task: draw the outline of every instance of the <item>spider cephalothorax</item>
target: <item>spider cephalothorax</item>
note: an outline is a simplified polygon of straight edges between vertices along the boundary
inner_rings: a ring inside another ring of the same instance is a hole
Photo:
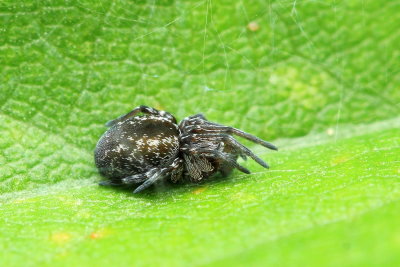
[[[95,162],[100,173],[109,179],[100,183],[102,185],[140,185],[134,190],[134,194],[163,179],[169,179],[175,182],[179,180],[186,179],[194,182],[198,182],[218,172],[226,176],[235,168],[245,173],[251,172],[237,163],[238,155],[245,159],[247,155],[267,169],[267,164],[247,148],[236,140],[232,135],[240,136],[270,149],[277,150],[275,146],[257,137],[237,129],[208,121],[203,115],[199,114],[188,117],[181,121],[178,126],[176,119],[170,113],[145,106],[139,106],[127,114],[109,122],[105,125],[110,127],[100,139],[97,144],[95,151]],[[136,116],[142,112],[144,116]]]

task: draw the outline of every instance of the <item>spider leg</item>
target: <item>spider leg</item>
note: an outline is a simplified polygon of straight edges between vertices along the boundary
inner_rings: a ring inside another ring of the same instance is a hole
[[[258,144],[273,150],[278,150],[278,148],[274,145],[255,136],[235,128],[229,126],[225,126],[210,122],[206,121],[202,121],[200,122],[205,124],[197,125],[191,125],[186,127],[186,132],[189,132],[196,131],[204,133],[204,132],[217,133],[235,134],[236,135],[244,138]]]
[[[185,118],[180,122],[179,127],[183,133],[184,132],[185,132],[186,127],[190,125],[196,124],[199,119],[202,121],[207,121],[203,114],[199,113]]]
[[[164,111],[160,111],[151,107],[150,107],[142,105],[140,106],[135,108],[126,114],[119,117],[113,120],[107,122],[105,126],[110,127],[116,124],[116,123],[124,121],[135,116],[139,113],[143,113],[145,114],[161,116],[171,120],[171,121],[176,122],[176,119],[169,113]]]
[[[256,155],[249,149],[245,146],[243,145],[230,135],[222,133],[206,133],[204,134],[195,134],[196,138],[199,138],[207,140],[212,140],[212,141],[216,140],[216,139],[227,143],[236,149],[238,149],[240,153],[239,155],[243,154],[248,156],[254,160],[259,164],[265,168],[269,168],[268,164]],[[186,137],[192,137],[193,139],[193,135],[189,135],[182,137],[183,141]]]
[[[168,170],[168,168],[162,168],[164,169],[160,169],[156,172],[133,191],[134,195],[136,193],[138,193],[146,189],[156,182],[164,178],[166,173]]]
[[[141,183],[148,179],[148,174],[149,172],[142,174],[138,174],[129,176],[122,178],[120,182],[118,182],[111,180],[106,180],[99,182],[99,185],[104,186],[119,186],[136,184]]]
[[[125,176],[122,180],[122,184],[129,185],[142,183],[148,179],[148,177],[147,173],[143,174],[138,174],[126,177]]]
[[[108,180],[103,180],[105,181],[100,181],[98,184],[101,186],[120,186],[123,184],[119,183],[114,182],[116,181]]]
[[[181,167],[182,161],[180,158],[176,158],[168,167],[162,168],[158,167],[150,170],[145,174],[145,179],[142,184],[133,191],[134,194],[138,193],[146,189],[158,181],[159,181],[165,178],[169,177],[170,174],[174,174],[174,171],[179,170]],[[181,177],[177,177],[175,179],[177,180]]]
[[[207,121],[207,120],[203,114],[201,113],[193,115],[187,118],[190,120],[191,119],[195,119],[199,118],[199,119]]]
[[[185,147],[185,146],[180,150],[184,151],[188,151],[195,154],[200,154],[206,157],[214,157],[212,158],[220,159],[227,163],[233,167],[238,169],[240,171],[249,174],[250,172],[248,169],[238,164],[235,159],[229,156],[229,154],[220,151],[207,149],[201,148]]]

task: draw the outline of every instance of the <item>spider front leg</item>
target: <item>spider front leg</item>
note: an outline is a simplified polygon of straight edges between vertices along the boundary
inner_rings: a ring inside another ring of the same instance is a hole
[[[105,126],[110,127],[116,124],[116,123],[124,121],[135,116],[140,113],[159,116],[164,117],[170,120],[175,123],[176,123],[176,119],[169,113],[165,111],[160,111],[156,109],[146,106],[142,105],[140,106],[135,108],[131,111],[130,112],[115,119],[107,122]]]
[[[219,141],[225,143],[229,145],[239,152],[239,155],[246,155],[250,157],[254,160],[259,164],[265,168],[269,168],[268,164],[256,155],[249,149],[245,146],[243,145],[230,135],[222,133],[203,133],[201,134],[186,134],[188,135],[182,137],[182,140],[189,139],[194,140],[199,138],[206,141]]]
[[[192,132],[197,133],[197,132],[202,133],[208,132],[209,133],[218,133],[233,134],[239,136],[268,148],[274,150],[278,150],[278,148],[274,145],[255,136],[238,129],[228,126],[220,125],[216,123],[211,122],[202,120],[199,120],[199,125],[190,125],[184,128],[186,133]]]

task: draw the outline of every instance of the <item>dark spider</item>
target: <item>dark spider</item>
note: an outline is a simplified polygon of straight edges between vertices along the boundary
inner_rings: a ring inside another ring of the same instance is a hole
[[[263,167],[268,168],[266,163],[234,138],[230,135],[236,135],[247,139],[270,149],[277,150],[274,145],[257,137],[237,129],[208,121],[202,114],[193,115],[182,120],[179,125],[174,117],[170,113],[145,106],[139,106],[127,114],[109,122],[105,125],[110,127],[103,135],[98,142],[95,149],[95,162],[100,174],[109,179],[99,184],[114,186],[140,184],[133,192],[137,193],[147,188],[158,181],[168,178],[175,182],[184,178],[194,182],[198,182],[218,172],[225,176],[235,168],[245,173],[251,172],[236,162],[239,155],[243,158],[250,157]],[[140,113],[146,114],[143,116],[136,116]]]

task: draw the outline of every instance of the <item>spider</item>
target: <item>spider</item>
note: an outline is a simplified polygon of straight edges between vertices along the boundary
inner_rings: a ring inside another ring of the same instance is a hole
[[[178,125],[174,116],[165,111],[161,111],[147,106],[138,106],[128,113],[106,123],[109,128],[102,136],[96,146],[94,153],[95,163],[101,175],[108,178],[98,184],[108,186],[125,186],[139,185],[132,193],[138,193],[159,181],[165,179],[170,179],[173,183],[182,180],[189,180],[193,182],[198,182],[209,177],[218,172],[225,177],[235,168],[244,173],[250,174],[249,170],[237,163],[238,156],[244,159],[248,156],[265,168],[270,168],[267,164],[246,147],[237,141],[232,135],[239,136],[270,149],[277,150],[276,146],[257,137],[235,128],[208,121],[201,113],[185,118]],[[138,116],[141,112],[144,116]]]

